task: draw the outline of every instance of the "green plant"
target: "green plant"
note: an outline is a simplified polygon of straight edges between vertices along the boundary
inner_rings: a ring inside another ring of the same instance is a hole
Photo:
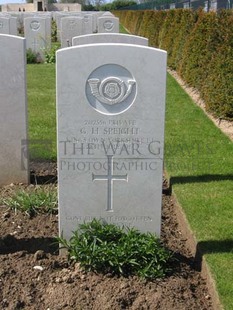
[[[232,65],[233,43],[232,36],[233,14],[233,10],[223,10],[219,12],[209,12],[207,13],[202,10],[195,11],[182,9],[166,11],[154,11],[148,10],[140,11],[124,10],[114,11],[114,14],[119,17],[123,26],[133,34],[148,37],[150,45],[166,50],[168,55],[168,66],[176,70],[183,79],[191,86],[197,88],[206,104],[206,108],[217,117],[233,120],[233,92]]]
[[[28,50],[27,48],[26,56],[27,60],[27,64],[33,64],[37,63],[37,57],[36,53],[32,51],[33,50],[29,48]]]
[[[52,42],[57,42],[57,25],[55,20],[52,20],[51,27],[51,38]]]
[[[57,212],[57,193],[55,189],[50,187],[45,189],[41,187],[37,186],[34,190],[21,190],[14,192],[8,197],[4,197],[0,199],[0,203],[5,205],[15,210],[18,210],[24,212],[30,216],[33,216],[38,213],[52,213]]]
[[[52,49],[45,49],[44,52],[45,59],[45,63],[50,63],[48,64],[55,63],[56,63],[56,52],[57,50],[60,46],[60,44],[53,44],[51,48]]]
[[[233,298],[232,294],[233,288],[233,245],[232,239],[233,235],[233,227],[232,223],[233,215],[232,201],[233,149],[232,141],[221,132],[204,113],[199,107],[194,104],[190,98],[170,75],[168,74],[165,135],[165,168],[172,187],[172,191],[185,214],[198,243],[198,246],[206,260],[216,282],[217,289],[225,310],[233,310]]]
[[[27,66],[27,82],[28,108],[29,114],[28,118],[29,122],[29,138],[32,143],[32,148],[35,143],[36,148],[35,151],[32,150],[29,142],[30,160],[56,160],[57,153],[56,146],[56,110],[55,71],[55,64],[45,64],[39,65],[31,64]],[[51,141],[50,145],[45,141]]]
[[[133,228],[124,229],[112,224],[108,224],[95,219],[92,222],[81,224],[68,242],[62,238],[57,238],[63,247],[67,248],[70,258],[79,262],[84,269],[105,273],[109,273],[126,276],[131,275],[137,275],[143,278],[153,278],[164,277],[170,271],[169,264],[172,260],[172,254],[162,246],[160,242],[156,236],[150,233],[142,233]]]

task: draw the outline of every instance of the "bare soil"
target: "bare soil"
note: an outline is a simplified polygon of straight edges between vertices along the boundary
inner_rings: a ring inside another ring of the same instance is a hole
[[[0,206],[0,309],[56,310],[61,309],[103,310],[108,309],[147,309],[180,310],[184,309],[193,310],[213,309],[212,302],[205,280],[195,268],[195,261],[188,248],[186,237],[181,233],[174,210],[175,206],[173,198],[169,196],[169,192],[164,181],[162,225],[162,233],[161,238],[165,246],[174,251],[176,259],[173,268],[173,272],[165,278],[152,281],[147,281],[134,277],[125,278],[93,273],[87,273],[81,270],[79,264],[69,263],[65,257],[58,256],[58,249],[54,237],[58,235],[58,215],[41,214],[31,218],[24,213],[11,211],[5,206]],[[32,174],[33,183],[56,182],[56,169],[55,164],[37,164]],[[20,187],[22,185],[11,185],[11,189]],[[2,189],[6,195],[7,188]]]

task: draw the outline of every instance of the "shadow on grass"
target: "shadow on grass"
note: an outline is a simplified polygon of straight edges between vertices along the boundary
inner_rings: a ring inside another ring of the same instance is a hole
[[[59,245],[57,243],[55,238],[42,237],[38,238],[25,238],[19,239],[14,236],[10,235],[7,235],[2,238],[0,238],[0,254],[8,254],[17,252],[21,251],[25,251],[28,253],[34,253],[39,250],[43,250],[46,253],[54,254],[58,254]]]
[[[232,235],[232,239],[221,240],[217,240],[201,241],[197,243],[196,250],[196,254],[194,259],[195,269],[199,271],[201,271],[202,265],[203,256],[206,254],[217,253],[232,253],[233,255],[233,237]]]
[[[175,184],[196,183],[219,181],[224,181],[228,180],[232,181],[233,179],[233,174],[222,175],[214,174],[203,174],[205,175],[193,176],[183,176],[171,177],[170,180],[170,186],[171,186]]]

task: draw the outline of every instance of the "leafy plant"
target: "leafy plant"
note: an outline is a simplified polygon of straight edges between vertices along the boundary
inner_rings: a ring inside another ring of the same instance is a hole
[[[159,11],[153,11],[149,10],[139,11],[122,10],[114,11],[114,14],[119,17],[121,24],[133,34],[147,37],[151,46],[158,47],[167,51],[168,59],[168,66],[173,69],[177,70],[178,74],[191,86],[196,88],[200,93],[205,102],[207,109],[213,114],[221,118],[232,120],[233,116],[232,89],[233,89],[232,68],[232,49],[233,43],[232,36],[233,14],[233,10],[223,10],[219,12],[205,12],[201,9],[196,11],[184,9],[175,9],[177,10]]]
[[[81,224],[69,241],[59,237],[58,240],[68,251],[70,258],[79,262],[83,268],[87,270],[126,276],[131,275],[137,275],[143,278],[151,278],[164,277],[170,271],[169,264],[172,259],[172,254],[162,246],[160,242],[156,236],[150,233],[142,233],[132,227],[125,230],[123,228],[94,219],[92,222]]]
[[[27,49],[26,57],[27,59],[27,64],[33,64],[37,63],[37,57],[36,53],[31,50],[33,49],[28,48],[30,49]]]
[[[55,20],[52,20],[51,27],[51,38],[52,42],[57,42],[57,25]]]
[[[58,44],[54,44],[51,48],[52,49],[45,49],[44,52],[45,59],[45,63],[50,63],[48,64],[55,63],[56,63],[56,52],[59,47],[59,45]]]
[[[38,213],[53,213],[57,212],[57,191],[52,188],[48,188],[44,189],[36,186],[34,190],[20,190],[14,193],[8,197],[1,198],[0,203],[5,205],[13,209],[22,211],[29,215],[29,216],[33,216]]]

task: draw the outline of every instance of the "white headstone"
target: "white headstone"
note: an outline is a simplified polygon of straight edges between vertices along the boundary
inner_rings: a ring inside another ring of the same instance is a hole
[[[10,34],[10,18],[8,17],[0,17],[0,34]]]
[[[114,18],[114,15],[110,12],[105,12],[101,15],[104,16],[113,16]]]
[[[81,17],[81,12],[77,13],[78,12],[73,13],[75,12],[64,12],[64,10],[61,14],[61,12],[55,12],[55,19],[57,27],[57,36],[59,41],[61,41],[61,19],[65,17]]]
[[[24,30],[26,41],[26,48],[31,50],[38,55],[39,60],[43,60],[44,56],[44,50],[50,47],[51,44],[50,39],[51,41],[51,36],[47,33],[48,27],[47,29],[46,19],[35,16],[36,17],[28,17],[24,19]]]
[[[18,33],[17,28],[17,18],[15,17],[11,17],[10,20],[10,34],[16,36],[17,36]]]
[[[119,18],[111,16],[106,16],[98,18],[98,33],[119,33]]]
[[[106,33],[102,34],[96,34],[86,35],[75,37],[73,37],[72,42],[72,46],[79,45],[89,44],[104,43],[117,43],[132,44],[148,46],[148,39],[143,37],[131,35],[124,34],[110,33]]]
[[[83,18],[79,17],[71,16],[73,17],[65,17],[61,18],[61,46],[62,48],[67,47],[72,45],[72,38],[76,36],[84,34],[83,33]]]
[[[71,232],[75,230],[79,224],[94,218],[103,219],[108,222],[126,226],[133,226],[143,231],[149,231],[160,235],[164,133],[165,101],[166,67],[166,52],[161,50],[137,45],[115,44],[94,44],[77,46],[57,51],[57,88],[58,164],[59,196],[59,217],[60,233],[66,238],[71,238]]]
[[[26,78],[25,39],[19,37],[7,35],[0,35],[0,73],[1,71],[0,80],[0,146],[0,186],[12,183],[28,183],[29,179],[28,170],[27,131],[27,121]]]
[[[83,17],[83,33],[82,33],[83,35],[88,34],[92,34],[93,32],[93,18],[92,14],[84,14]]]

